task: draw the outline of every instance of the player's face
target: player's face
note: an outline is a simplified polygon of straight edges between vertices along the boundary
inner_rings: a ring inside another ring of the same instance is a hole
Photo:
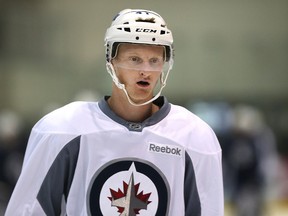
[[[153,91],[160,77],[164,63],[164,47],[162,46],[151,45],[131,44],[120,44],[118,48],[117,56],[112,60],[116,73],[120,82],[124,84],[129,95],[133,100],[135,102],[141,102],[153,97]]]

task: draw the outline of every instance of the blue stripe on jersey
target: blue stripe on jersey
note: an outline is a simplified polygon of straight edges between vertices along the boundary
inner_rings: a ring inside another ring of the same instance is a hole
[[[73,178],[78,158],[79,149],[80,145],[80,140],[81,136],[78,136],[65,145],[59,153],[55,159],[48,172],[44,180],[38,193],[37,198],[46,215],[60,215],[61,211],[61,206],[63,194],[66,200],[67,199]]]
[[[196,180],[193,166],[192,161],[190,157],[186,151],[185,154],[185,170],[184,189],[185,209],[185,216],[200,216],[201,214],[201,207],[200,200],[197,188]]]

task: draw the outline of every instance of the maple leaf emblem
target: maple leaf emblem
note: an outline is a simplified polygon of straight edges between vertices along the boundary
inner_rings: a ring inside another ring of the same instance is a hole
[[[143,209],[147,209],[148,204],[152,202],[148,200],[151,194],[152,193],[144,194],[142,190],[139,194],[138,192],[140,184],[140,183],[134,185],[134,176],[132,172],[128,185],[127,183],[123,181],[123,193],[118,187],[118,191],[116,191],[110,188],[111,197],[107,197],[111,200],[111,205],[117,207],[120,214],[120,216],[135,216],[140,213],[138,212]]]

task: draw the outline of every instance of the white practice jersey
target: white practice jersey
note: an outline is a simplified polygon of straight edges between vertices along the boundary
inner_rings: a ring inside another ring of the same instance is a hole
[[[185,108],[168,103],[165,97],[160,97],[155,103],[161,106],[160,110],[141,123],[127,122],[113,113],[106,102],[107,97],[99,102],[74,102],[54,111],[43,118],[33,127],[26,151],[22,171],[7,208],[5,216],[58,215],[81,216],[88,215],[103,216],[185,216],[224,216],[222,171],[221,160],[221,149],[214,133],[208,125]]]

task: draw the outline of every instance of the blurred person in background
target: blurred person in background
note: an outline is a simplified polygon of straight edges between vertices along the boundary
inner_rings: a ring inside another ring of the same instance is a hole
[[[221,148],[213,130],[201,119],[183,107],[169,103],[166,97],[160,96],[173,65],[173,40],[172,33],[161,16],[155,12],[141,9],[137,10],[126,9],[120,12],[113,20],[105,35],[106,56],[107,70],[113,80],[111,96],[106,96],[98,102],[77,102],[71,103],[50,113],[44,117],[33,127],[26,151],[22,171],[7,208],[6,215],[110,215],[151,215],[219,216],[224,216],[223,186],[221,156]]]
[[[20,117],[14,112],[10,110],[2,110],[0,113],[0,215],[3,215],[9,199],[12,193],[12,191],[20,174],[21,169],[23,161],[23,157],[25,148],[26,139],[24,133],[23,123]]]
[[[232,215],[243,216],[260,216],[265,215],[265,202],[275,198],[275,183],[279,175],[279,167],[278,156],[276,146],[276,142],[274,134],[270,127],[266,124],[262,114],[257,108],[249,105],[240,105],[232,106],[225,102],[202,102],[188,104],[188,108],[199,116],[209,124],[214,130],[220,142],[222,148],[224,183],[225,199],[227,203],[232,204],[234,210]]]
[[[276,144],[275,137],[272,131],[266,124],[260,111],[254,107],[246,105],[237,105],[234,109],[234,124],[232,128],[231,138],[230,142],[222,143],[226,146],[222,145],[224,162],[227,167],[227,178],[230,178],[230,183],[232,180],[231,199],[234,205],[237,216],[260,216],[265,215],[264,206],[265,208],[265,199],[268,195],[271,184],[277,175],[278,166]]]

